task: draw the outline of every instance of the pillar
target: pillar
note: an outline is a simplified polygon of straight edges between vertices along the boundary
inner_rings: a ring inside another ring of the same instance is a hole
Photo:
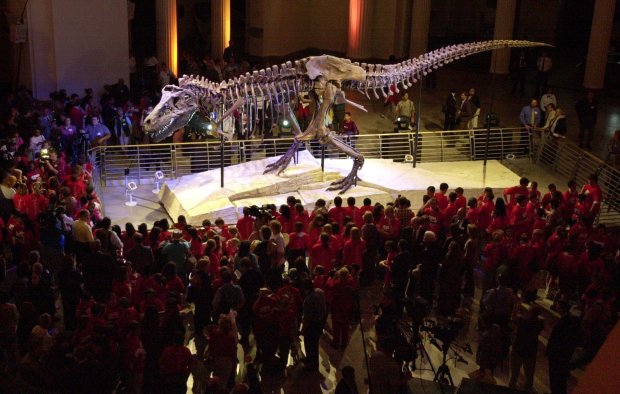
[[[231,17],[230,0],[212,0],[211,3],[212,7],[211,14],[212,29],[211,32],[212,36],[211,41],[211,55],[213,59],[222,58],[224,50],[228,45],[231,35]]]
[[[592,22],[583,86],[589,89],[602,89],[604,85],[606,67],[615,11],[615,0],[596,0]]]
[[[412,20],[411,35],[409,55],[412,58],[416,57],[428,51],[428,41],[430,20],[431,4],[431,0],[413,0]]]
[[[157,0],[156,5],[156,23],[157,45],[157,57],[160,62],[165,62],[173,73],[177,75],[178,52],[177,51],[177,7],[176,0]]]
[[[516,10],[516,0],[497,0],[494,33],[493,40],[507,40],[512,39],[513,34]],[[504,75],[509,74],[510,65],[511,49],[508,48],[492,50],[492,55],[490,67],[490,72],[496,74]]]
[[[354,59],[362,59],[371,57],[372,47],[371,39],[372,19],[372,0],[349,0],[349,15],[347,57]]]

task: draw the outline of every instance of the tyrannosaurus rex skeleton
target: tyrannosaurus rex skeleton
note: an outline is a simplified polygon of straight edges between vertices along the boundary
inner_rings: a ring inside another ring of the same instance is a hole
[[[184,76],[179,79],[179,86],[168,85],[163,88],[161,100],[145,120],[144,128],[153,141],[160,141],[199,117],[208,123],[206,129],[232,140],[232,131],[223,127],[224,121],[236,111],[242,111],[248,119],[247,136],[252,135],[254,122],[259,111],[258,100],[265,100],[270,111],[288,103],[292,97],[298,97],[301,92],[310,91],[310,97],[317,105],[317,110],[312,120],[305,130],[301,130],[293,116],[292,127],[295,136],[294,142],[285,154],[276,161],[266,167],[265,172],[275,172],[279,174],[286,169],[300,144],[306,141],[317,140],[324,145],[329,145],[353,158],[353,168],[347,176],[333,183],[328,190],[340,190],[341,194],[357,183],[357,173],[364,163],[364,157],[359,151],[349,146],[325,126],[325,119],[337,93],[344,94],[343,90],[358,90],[370,99],[370,91],[376,99],[399,93],[399,86],[405,91],[422,77],[442,66],[460,58],[490,50],[512,47],[549,46],[543,43],[518,40],[494,40],[447,46],[393,65],[359,63],[328,55],[310,57],[250,73],[219,83],[195,76]],[[362,106],[347,100],[349,104],[364,110]],[[273,126],[275,118],[272,113],[270,117]]]

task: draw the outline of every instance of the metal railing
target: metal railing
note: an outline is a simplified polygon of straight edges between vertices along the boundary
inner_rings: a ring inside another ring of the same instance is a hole
[[[103,146],[91,149],[91,158],[99,170],[100,187],[105,187],[125,178],[127,172],[129,178],[138,182],[150,181],[156,171],[162,171],[169,180],[193,173],[220,168],[221,164],[220,148],[222,144],[218,139],[200,142],[120,146]],[[481,160],[485,158],[486,130],[428,131],[420,132],[416,155],[417,162],[436,162]],[[391,159],[404,162],[406,155],[413,155],[415,132],[410,132],[400,133],[362,134],[345,140],[347,144],[356,148],[367,158]],[[280,155],[286,152],[293,141],[293,137],[259,140],[236,140],[224,142],[224,155],[223,160],[225,166]],[[524,133],[520,128],[499,128],[491,130],[486,158],[502,160],[508,155],[528,156],[532,154],[532,142],[528,133]],[[321,153],[320,145],[315,141],[305,143],[301,149],[308,149],[318,158]],[[328,145],[325,154],[325,158],[346,158],[345,154]]]
[[[597,173],[604,196],[599,222],[620,224],[620,171],[588,152],[584,151],[568,140],[551,137],[545,132],[539,137],[526,132],[520,128],[494,128],[490,130],[487,147],[487,130],[420,131],[416,158],[417,162],[436,162],[488,160],[504,160],[508,157],[529,157],[540,166],[567,180],[574,179],[579,184],[585,184],[592,173]],[[119,146],[102,146],[89,150],[91,159],[95,166],[95,189],[99,194],[105,186],[119,185],[126,177],[137,182],[151,182],[156,171],[162,171],[169,180],[193,173],[221,168],[221,141],[213,140],[199,142]],[[405,161],[405,155],[413,155],[415,132],[401,132],[397,133],[363,134],[345,139],[346,143],[360,151],[367,158],[392,159],[396,161]],[[281,155],[287,151],[293,141],[292,136],[261,140],[236,140],[224,142],[223,162],[224,166]],[[300,149],[308,149],[318,158],[321,154],[321,146],[315,141],[304,143]],[[325,152],[325,158],[346,158],[345,154],[329,146]]]
[[[579,186],[588,182],[588,177],[592,174],[598,174],[599,184],[603,193],[603,199],[598,219],[598,223],[620,224],[620,170],[606,163],[595,155],[581,149],[574,143],[564,138],[558,138],[551,136],[547,133],[543,133],[536,151],[535,160],[538,165],[568,180],[575,180]],[[565,185],[558,185],[559,190]]]

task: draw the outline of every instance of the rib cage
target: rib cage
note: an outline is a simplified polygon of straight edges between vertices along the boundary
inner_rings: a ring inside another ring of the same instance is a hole
[[[422,77],[455,60],[481,52],[504,48],[516,48],[542,46],[550,46],[544,43],[521,40],[492,40],[447,46],[404,61],[393,65],[373,64],[353,62],[366,71],[366,79],[362,81],[341,81],[344,89],[356,90],[362,92],[370,99],[369,90],[373,92],[374,98],[386,97],[393,93],[388,87],[395,86],[394,93],[399,93],[399,86],[404,90],[410,87]],[[288,61],[279,65],[274,65],[270,68],[260,70],[218,83],[210,81],[202,77],[185,75],[179,79],[179,87],[199,88],[204,91],[207,97],[212,100],[217,98],[221,99],[221,104],[226,105],[242,98],[246,99],[246,103],[255,101],[257,97],[266,97],[279,103],[293,94],[297,95],[301,92],[311,88],[311,82],[306,75],[305,63],[311,58],[304,58],[293,62]]]

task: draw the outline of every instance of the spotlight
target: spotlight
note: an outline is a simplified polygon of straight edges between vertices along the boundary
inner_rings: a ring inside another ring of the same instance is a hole
[[[409,154],[406,154],[404,157],[404,162],[407,163],[412,163],[413,161],[413,156]]]
[[[208,124],[206,128],[207,128],[208,131],[212,131],[213,130],[213,126],[212,124]]]
[[[128,196],[128,200],[125,203],[126,206],[136,206],[137,202],[133,199],[133,193],[137,188],[137,184],[133,181],[128,181],[126,185],[126,196]]]
[[[160,189],[160,183],[164,181],[165,175],[162,171],[157,171],[154,173],[154,177],[155,189],[151,190],[153,191],[151,192],[156,194],[159,193]]]
[[[290,124],[288,120],[284,119],[282,122],[282,126],[285,127],[289,127]]]

